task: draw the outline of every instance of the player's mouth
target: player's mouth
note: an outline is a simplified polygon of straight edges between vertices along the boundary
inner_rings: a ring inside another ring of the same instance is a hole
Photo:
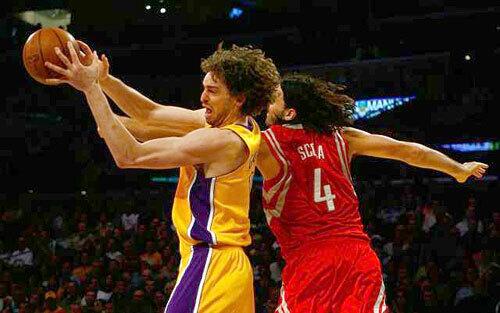
[[[211,115],[212,113],[212,109],[208,108],[209,107],[204,107],[205,109],[205,117],[207,117]]]

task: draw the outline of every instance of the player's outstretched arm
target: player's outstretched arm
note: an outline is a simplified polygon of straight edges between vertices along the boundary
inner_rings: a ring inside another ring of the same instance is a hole
[[[99,82],[103,90],[118,106],[124,113],[144,124],[155,126],[159,126],[171,129],[172,131],[183,135],[195,129],[205,127],[204,109],[196,110],[191,110],[179,107],[162,105],[155,102],[123,82],[109,73],[109,61],[105,55],[101,55],[99,62]],[[78,42],[83,51],[87,56],[91,51],[90,47],[80,40]]]
[[[350,149],[349,153],[351,157],[357,155],[361,155],[377,157],[398,160],[402,161],[413,166],[431,169],[443,172],[453,177],[459,182],[464,182],[471,176],[481,178],[486,172],[488,165],[478,162],[473,162],[459,163],[440,152],[420,144],[416,143],[396,140],[386,136],[373,134],[353,128],[345,128],[344,135],[349,144]]]

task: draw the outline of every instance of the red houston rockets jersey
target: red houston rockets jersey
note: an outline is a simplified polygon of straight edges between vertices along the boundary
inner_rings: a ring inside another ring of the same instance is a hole
[[[280,164],[280,172],[278,176],[263,183],[263,206],[265,210],[267,220],[281,247],[284,256],[304,244],[342,237],[369,240],[364,231],[358,208],[358,199],[353,186],[350,171],[350,161],[348,157],[348,143],[343,137],[341,131],[336,131],[331,134],[321,134],[316,132],[304,130],[300,124],[292,125],[275,125],[263,132],[264,138],[274,156]]]

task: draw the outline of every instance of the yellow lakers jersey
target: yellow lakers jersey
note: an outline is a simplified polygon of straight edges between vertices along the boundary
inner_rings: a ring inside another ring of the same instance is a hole
[[[251,240],[249,233],[250,224],[249,219],[250,192],[255,168],[255,161],[261,139],[260,130],[257,124],[252,118],[248,118],[247,125],[233,124],[221,128],[229,129],[238,135],[244,142],[249,150],[245,162],[233,171],[225,175],[208,178],[204,177],[204,173],[193,166],[181,167],[179,180],[173,205],[172,214],[173,223],[182,244],[193,245],[204,243],[214,246],[228,245],[233,246],[246,246],[250,244]]]

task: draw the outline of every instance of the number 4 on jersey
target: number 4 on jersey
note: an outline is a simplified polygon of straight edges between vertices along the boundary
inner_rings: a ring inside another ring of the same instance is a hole
[[[322,186],[321,183],[321,168],[316,168],[314,171],[314,199],[315,203],[326,202],[328,208],[328,212],[334,211],[335,207],[334,203],[335,195],[331,193],[331,188],[329,184]],[[322,189],[324,192],[324,196],[321,195]]]

